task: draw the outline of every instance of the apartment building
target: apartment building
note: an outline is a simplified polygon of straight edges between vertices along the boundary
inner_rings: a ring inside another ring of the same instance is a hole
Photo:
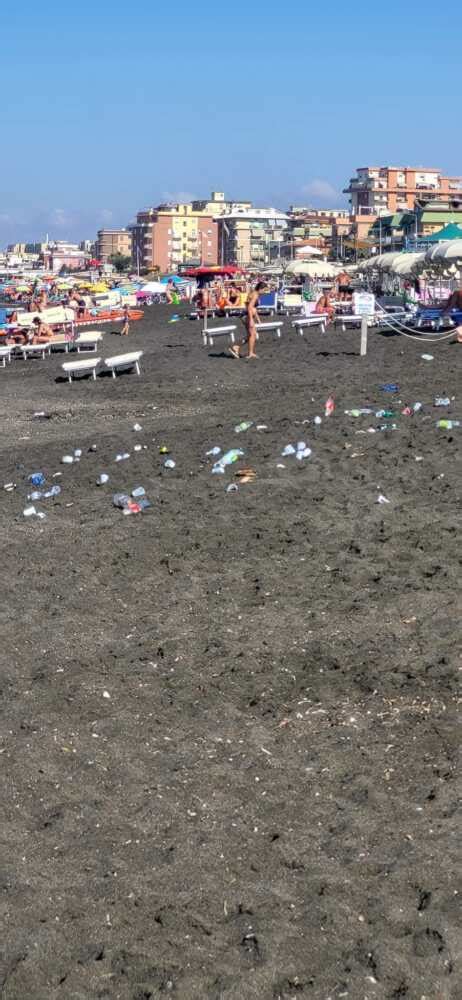
[[[258,267],[263,266],[275,258],[283,255],[282,251],[287,244],[287,239],[289,219],[287,215],[273,208],[249,208],[217,216],[219,262],[223,264],[233,264],[243,267],[251,266]]]
[[[426,197],[433,199],[446,199],[459,193],[462,199],[462,177],[445,177],[438,168],[416,167],[397,167],[389,166],[377,167],[370,166],[358,168],[355,176],[351,178],[344,192],[350,196],[352,214],[376,216],[400,211],[413,210],[416,199]]]
[[[107,262],[111,256],[118,254],[126,256],[131,256],[132,248],[132,234],[127,228],[113,229],[105,229],[98,230],[95,250],[97,259]]]

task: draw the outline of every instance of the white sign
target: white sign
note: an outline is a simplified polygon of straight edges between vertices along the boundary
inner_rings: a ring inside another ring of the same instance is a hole
[[[355,292],[353,295],[353,313],[357,316],[370,316],[374,315],[375,309],[375,298],[374,294],[367,292]]]

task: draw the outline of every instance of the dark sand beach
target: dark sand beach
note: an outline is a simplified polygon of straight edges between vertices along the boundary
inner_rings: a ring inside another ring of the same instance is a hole
[[[227,358],[222,343],[203,349],[198,322],[168,323],[169,309],[152,306],[126,339],[106,331],[102,356],[142,348],[142,374],[69,383],[59,380],[63,356],[15,362],[0,372],[4,416],[0,450],[0,484],[16,482],[13,492],[0,491],[2,564],[0,773],[2,802],[0,992],[2,1000],[323,1000],[457,1000],[462,994],[456,756],[460,733],[454,712],[461,666],[460,429],[438,431],[434,395],[456,396],[448,414],[460,419],[462,347],[448,343],[431,345],[372,331],[367,359],[359,358],[359,332],[296,335],[287,323],[283,339],[262,338],[256,364]],[[216,476],[205,453],[214,446],[246,450],[240,465],[255,469],[256,480],[226,494],[239,464]],[[40,469],[61,495],[35,504],[47,519],[24,518],[29,474]],[[112,493],[144,485],[153,507],[129,518],[112,505]],[[384,419],[345,416],[344,410],[366,406],[397,409],[397,431],[366,433]],[[302,440],[313,450],[310,459],[281,458],[284,446]],[[315,427],[329,393],[335,394],[335,414]],[[233,426],[244,419],[268,426],[236,435]],[[82,448],[81,461],[66,467],[60,458]],[[168,447],[176,469],[164,469],[161,446]],[[424,407],[410,418],[399,411],[418,400]],[[378,388],[390,380],[401,386],[395,397]],[[95,486],[101,471],[111,476],[107,486]],[[116,464],[115,454],[126,451],[131,458]],[[51,419],[32,419],[42,409]]]

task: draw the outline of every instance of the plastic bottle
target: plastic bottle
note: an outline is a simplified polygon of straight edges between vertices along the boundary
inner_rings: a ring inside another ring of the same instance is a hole
[[[49,490],[45,491],[34,491],[28,495],[28,499],[35,501],[41,499],[52,498],[50,497],[58,496],[61,492],[61,487],[58,485],[53,485]]]
[[[449,397],[435,397],[434,402],[434,406],[439,407],[445,407],[450,405],[451,401]]]
[[[377,411],[376,410],[375,416],[378,418],[390,418],[395,416],[395,411],[391,410],[381,409]]]
[[[45,475],[41,472],[37,472],[29,475],[28,480],[35,486],[42,486],[45,482]]]
[[[145,489],[142,485],[133,489],[131,494],[133,498],[139,498],[145,496]]]
[[[220,458],[212,467],[212,473],[217,474],[223,474],[226,466],[235,463],[238,459],[244,455],[244,451],[241,449],[231,449]]]
[[[235,426],[234,429],[235,433],[241,433],[246,431],[251,427],[253,426],[254,422],[252,421],[242,421],[242,422]]]
[[[441,419],[436,423],[438,428],[450,430],[456,427],[461,426],[461,421],[457,420]]]

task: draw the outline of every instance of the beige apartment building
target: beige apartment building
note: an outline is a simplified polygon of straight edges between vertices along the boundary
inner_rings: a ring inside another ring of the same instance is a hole
[[[215,265],[218,261],[218,235],[217,218],[233,211],[245,211],[252,203],[226,200],[223,192],[212,192],[210,199],[196,200],[189,203],[164,204],[141,211],[137,214],[136,223],[130,228],[133,237],[132,258],[134,267],[139,271],[159,268],[161,272],[176,271],[180,266]]]
[[[110,257],[117,254],[121,254],[125,256],[131,256],[132,250],[132,235],[130,231],[124,228],[119,229],[102,229],[98,231],[95,250],[97,259],[107,262]]]
[[[375,216],[414,209],[416,199],[427,197],[433,199],[446,199],[459,193],[462,198],[462,177],[445,177],[438,168],[416,167],[370,166],[357,169],[355,176],[350,179],[348,186],[343,191],[350,196],[352,215],[368,215]]]

